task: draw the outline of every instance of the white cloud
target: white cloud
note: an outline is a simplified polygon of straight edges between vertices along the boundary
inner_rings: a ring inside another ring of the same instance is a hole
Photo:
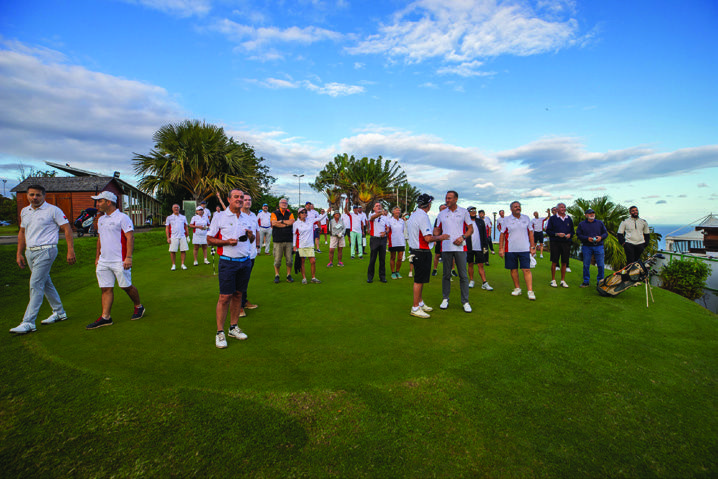
[[[278,89],[293,89],[301,87],[318,94],[326,95],[334,97],[358,94],[365,92],[365,88],[362,86],[345,84],[336,82],[326,83],[322,85],[318,85],[308,80],[300,81],[287,80],[274,78],[268,78],[264,80],[246,79],[250,83],[257,84],[267,88]]]
[[[181,17],[200,16],[206,15],[211,9],[211,0],[122,0],[127,3],[140,5],[174,15]]]
[[[526,192],[525,192],[520,195],[523,198],[550,197],[554,197],[552,196],[554,195],[546,191],[541,188],[535,188],[531,190]]]
[[[148,152],[152,145],[152,135],[163,124],[182,119],[185,115],[164,89],[156,86],[92,71],[80,66],[64,64],[62,53],[29,47],[15,42],[4,42],[0,54],[0,102],[3,106],[0,116],[0,153],[3,162],[12,163],[13,159],[36,164],[44,160],[54,160],[91,170],[110,171],[119,170],[126,174],[131,173],[130,162],[133,152]]]
[[[452,74],[458,75],[464,77],[487,76],[495,75],[495,72],[481,71],[477,69],[484,63],[479,61],[473,61],[471,62],[464,62],[458,65],[445,66],[438,69],[437,73],[441,75]]]
[[[365,64],[360,62],[355,62],[354,64],[354,68],[358,70],[363,69],[365,68]]]
[[[214,23],[210,28],[225,35],[227,39],[238,44],[239,48],[247,52],[263,52],[272,45],[278,44],[306,46],[317,42],[329,40],[334,41],[339,40],[344,36],[337,32],[313,26],[309,26],[301,28],[294,26],[282,29],[275,27],[256,27],[237,23],[228,19],[223,19]],[[273,50],[266,52],[276,58],[282,58],[281,54]]]
[[[509,54],[522,56],[555,51],[574,44],[580,40],[578,22],[569,16],[573,13],[567,8],[548,10],[540,8],[535,10],[525,1],[499,3],[493,0],[468,0],[452,2],[441,0],[417,0],[395,14],[391,22],[380,26],[379,31],[346,50],[351,54],[383,54],[393,58],[402,58],[408,63],[418,63],[435,57],[449,63],[468,62],[476,59]]]
[[[267,78],[263,83],[263,85],[269,88],[275,88],[279,89],[286,88],[297,88],[300,86],[295,82],[273,78]]]

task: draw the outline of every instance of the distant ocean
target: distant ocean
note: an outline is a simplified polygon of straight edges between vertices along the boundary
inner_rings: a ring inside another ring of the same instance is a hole
[[[686,227],[683,225],[648,225],[653,227],[655,232],[661,234],[662,237],[659,243],[659,249],[665,249],[665,239],[666,235],[673,233],[675,235],[683,234],[694,230],[694,226]],[[680,229],[680,230],[674,233],[674,231]]]

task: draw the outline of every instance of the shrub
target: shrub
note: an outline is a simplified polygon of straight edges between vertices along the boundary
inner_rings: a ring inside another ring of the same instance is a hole
[[[672,259],[668,264],[663,267],[659,274],[662,288],[676,293],[691,300],[698,299],[704,295],[704,289],[707,279],[710,274],[710,269],[707,264],[697,259]]]

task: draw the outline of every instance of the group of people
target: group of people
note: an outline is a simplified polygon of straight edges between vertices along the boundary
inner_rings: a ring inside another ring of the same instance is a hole
[[[457,191],[448,191],[433,226],[428,215],[434,198],[425,193],[418,197],[416,210],[408,217],[397,206],[389,213],[380,202],[375,202],[368,217],[357,204],[350,209],[348,199],[343,211],[319,212],[310,201],[294,216],[285,197],[281,199],[276,210],[270,214],[266,203],[256,216],[251,210],[252,198],[240,190],[234,188],[212,216],[202,201],[189,223],[176,204],[166,220],[165,230],[171,258],[171,270],[176,270],[176,252],[180,252],[180,267],[184,270],[190,227],[193,231],[194,265],[198,265],[199,247],[203,249],[204,263],[208,265],[207,246],[217,247],[218,256],[219,296],[216,308],[216,347],[227,348],[227,336],[242,340],[248,337],[238,326],[239,318],[258,306],[247,300],[248,286],[256,258],[262,248],[269,255],[269,237],[273,245],[275,283],[279,283],[281,263],[284,257],[287,282],[294,282],[291,272],[295,254],[301,263],[302,284],[322,283],[316,276],[316,254],[319,250],[319,237],[325,231],[330,235],[328,267],[334,267],[334,253],[337,252],[337,266],[341,268],[346,235],[351,238],[351,257],[362,259],[364,251],[364,234],[368,232],[370,258],[367,271],[367,283],[374,282],[377,258],[379,282],[387,283],[385,268],[387,248],[390,254],[391,279],[399,279],[407,240],[414,285],[411,315],[427,319],[432,309],[422,301],[423,287],[433,274],[431,248],[433,242],[443,264],[441,309],[448,309],[454,274],[459,278],[460,299],[463,311],[470,313],[469,290],[475,286],[474,265],[482,282],[481,289],[491,291],[484,266],[493,250],[490,221],[480,209],[459,207]],[[543,232],[550,239],[551,287],[568,287],[566,276],[571,242],[574,235],[581,241],[584,267],[582,287],[589,286],[591,261],[595,261],[598,269],[597,283],[604,278],[604,241],[609,233],[591,208],[585,211],[585,219],[576,228],[563,203],[559,203],[545,218],[523,216],[520,202],[513,201],[507,217],[501,209],[496,222],[499,232],[498,252],[510,274],[514,286],[511,295],[521,296],[519,268],[522,272],[529,300],[536,300],[531,271],[538,251],[543,258]],[[45,202],[45,189],[37,184],[27,189],[28,206],[22,210],[18,238],[17,265],[31,269],[30,298],[22,323],[9,331],[20,334],[36,331],[36,317],[45,296],[54,311],[42,324],[50,324],[68,319],[49,273],[58,252],[59,229],[63,229],[67,243],[67,262],[75,263],[72,229],[61,209]],[[127,293],[134,305],[131,320],[142,318],[146,312],[131,276],[134,242],[134,227],[130,218],[119,210],[116,195],[108,190],[92,197],[102,215],[97,222],[99,235],[96,253],[96,274],[101,293],[102,315],[85,328],[92,329],[113,324],[111,315],[115,282]],[[648,223],[639,217],[637,207],[631,206],[630,217],[621,223],[617,233],[629,263],[637,260],[650,240]],[[230,326],[225,335],[225,322],[229,312]],[[560,283],[556,282],[556,271],[560,271]]]

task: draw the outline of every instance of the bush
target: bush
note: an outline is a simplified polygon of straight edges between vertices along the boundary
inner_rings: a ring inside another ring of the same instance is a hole
[[[710,274],[710,269],[707,264],[697,259],[672,259],[668,264],[663,267],[659,274],[661,281],[661,287],[678,294],[691,300],[698,299],[704,295],[704,290],[707,278]]]

